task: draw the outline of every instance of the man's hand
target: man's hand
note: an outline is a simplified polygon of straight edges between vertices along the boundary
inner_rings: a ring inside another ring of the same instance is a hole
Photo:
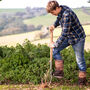
[[[50,48],[54,48],[54,42],[51,42],[49,45]]]
[[[54,27],[56,26],[53,25],[49,26],[49,28],[50,32],[54,32],[52,31],[56,28]]]

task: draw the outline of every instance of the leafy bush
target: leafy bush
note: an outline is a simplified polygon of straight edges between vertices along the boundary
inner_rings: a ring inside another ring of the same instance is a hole
[[[41,80],[46,72],[49,68],[49,64],[50,50],[48,46],[46,45],[42,45],[38,44],[37,46],[32,44],[27,40],[23,43],[22,47],[19,43],[16,47],[8,47],[6,46],[0,47],[0,82],[1,84],[8,83],[6,84],[11,83],[15,83],[13,84],[22,83],[30,83],[28,82],[32,83],[37,84],[41,82]],[[73,49],[70,46],[68,49],[64,49],[61,53],[62,53],[62,56],[64,60],[64,77],[63,81],[66,82],[72,83],[76,83],[78,79],[78,67],[76,63],[75,56]],[[87,79],[89,83],[89,80],[88,80],[90,77],[89,78],[90,70],[90,51],[86,52],[85,50],[85,56],[87,67]],[[56,81],[60,81],[54,78],[53,79],[54,83]],[[54,63],[54,59],[53,62],[53,71],[55,68]]]

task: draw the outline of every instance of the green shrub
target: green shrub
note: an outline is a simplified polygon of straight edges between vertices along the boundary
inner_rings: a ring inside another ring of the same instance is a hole
[[[22,47],[19,43],[16,47],[8,47],[6,46],[0,47],[0,82],[1,84],[10,83],[15,83],[13,84],[22,83],[29,83],[29,82],[34,84],[38,84],[42,81],[41,80],[44,76],[44,75],[49,68],[49,64],[50,50],[48,46],[46,45],[42,45],[38,44],[37,46],[32,44],[27,40],[23,43]],[[64,83],[68,82],[68,80],[70,84],[76,83],[78,79],[78,67],[76,63],[75,55],[73,50],[70,46],[69,48],[63,50],[61,53],[64,60],[64,80],[63,78]],[[87,67],[87,79],[89,83],[89,80],[88,80],[90,77],[89,78],[90,70],[90,51],[85,51],[85,56]],[[53,82],[58,81],[60,80],[53,78]],[[53,61],[53,72],[55,68],[54,63],[54,59]]]

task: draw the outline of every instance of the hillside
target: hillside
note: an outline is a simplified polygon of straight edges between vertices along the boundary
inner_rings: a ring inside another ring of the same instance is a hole
[[[10,9],[9,8],[7,9],[0,9],[0,13],[7,13],[5,12],[11,13],[20,12],[24,12],[26,10],[24,9],[19,8],[17,9],[12,9],[14,8]]]
[[[57,17],[50,15],[52,14],[47,14],[46,9],[44,8],[33,8],[27,7],[24,9],[0,9],[0,36],[11,35],[16,34],[29,32],[39,30],[41,30],[43,26],[48,26],[54,23],[54,22],[56,18]],[[73,9],[79,18],[81,23],[84,24],[90,24],[90,7],[86,8],[87,7],[81,7],[83,8],[79,8]]]
[[[51,14],[47,14],[47,15],[37,17],[30,19],[24,20],[24,23],[28,25],[30,24],[34,24],[36,26],[40,24],[41,25],[47,26],[51,24],[53,24],[54,20],[55,22],[56,17],[55,16],[51,16]]]
[[[27,25],[23,23],[23,20],[32,18],[38,16],[44,15],[48,13],[46,12],[45,8],[33,8],[27,7],[24,9],[7,9],[9,8],[5,9],[0,9],[0,36],[10,35],[13,34],[17,34],[22,33],[29,32],[37,30],[40,30],[42,26],[43,25],[39,25],[36,27],[32,24],[27,26]]]
[[[38,35],[40,31],[33,31],[35,32],[31,32],[20,34],[12,35],[4,36],[0,37],[0,46],[5,46],[3,45],[12,46],[16,46],[17,43],[22,44],[23,44],[25,39],[31,40],[30,41],[34,44],[39,44],[37,43],[43,44],[47,43],[48,45],[50,41],[50,38],[42,38],[44,39],[37,38],[40,36],[36,37],[37,33]],[[90,25],[85,25],[84,27],[83,25],[86,35],[87,35],[86,40],[85,50],[86,49],[88,49],[89,48],[90,50]],[[54,30],[54,36],[53,34],[54,38],[54,41],[56,41],[56,40],[60,34],[61,33],[61,29],[58,29],[58,28]]]
[[[40,24],[43,25],[47,26],[53,24],[53,22],[54,22],[56,17],[51,15],[52,14],[48,14],[46,15],[37,17],[30,19],[28,19],[24,20],[24,23],[28,25],[30,24],[34,24],[36,26]],[[90,23],[90,15],[89,15],[85,12],[84,12],[82,8],[76,8],[78,9],[73,9],[74,11],[77,15],[79,19],[82,24],[86,23]],[[86,8],[87,12],[90,13],[90,8]]]

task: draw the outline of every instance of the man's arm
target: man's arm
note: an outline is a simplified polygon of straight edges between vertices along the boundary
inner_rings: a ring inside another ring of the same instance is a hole
[[[63,19],[63,23],[61,36],[60,36],[54,44],[55,47],[58,47],[65,39],[65,38],[67,35],[70,29],[71,23],[71,18],[69,13],[67,12],[65,12]]]
[[[60,20],[58,16],[57,19],[54,24],[54,26],[55,28],[61,24],[59,22]]]
[[[54,24],[49,27],[49,30],[52,31],[58,26],[60,25],[59,20],[60,22],[61,17],[58,16]]]

